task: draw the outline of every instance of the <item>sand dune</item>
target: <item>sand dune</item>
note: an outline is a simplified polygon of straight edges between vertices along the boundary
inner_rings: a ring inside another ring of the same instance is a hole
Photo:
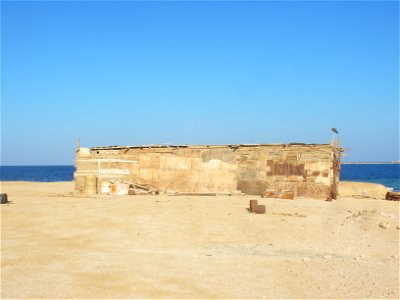
[[[242,196],[197,197],[193,196],[126,196],[74,197],[68,194],[73,190],[73,183],[1,182],[1,191],[8,193],[10,204],[1,205],[1,298],[8,298],[394,298],[399,299],[399,224],[399,203],[382,200],[343,198],[331,202],[309,199],[282,200]],[[265,215],[250,215],[246,209],[249,199],[257,199],[268,208]]]

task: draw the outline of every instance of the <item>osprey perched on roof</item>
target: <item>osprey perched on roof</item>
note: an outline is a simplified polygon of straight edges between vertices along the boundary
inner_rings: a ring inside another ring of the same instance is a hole
[[[334,127],[330,129],[335,133],[338,134],[338,130]]]

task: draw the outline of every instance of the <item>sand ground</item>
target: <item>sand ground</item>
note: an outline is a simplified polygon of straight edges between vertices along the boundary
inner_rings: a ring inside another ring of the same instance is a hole
[[[1,190],[9,195],[10,204],[1,205],[1,298],[8,298],[394,298],[399,299],[399,229],[399,203],[381,200],[344,198],[331,202],[308,199],[284,200],[242,196],[220,196],[214,197],[172,196],[68,197],[62,195],[73,190],[73,182],[47,183],[1,182]],[[250,215],[246,209],[249,199],[257,199],[268,208],[265,215]],[[384,221],[391,226],[385,229],[378,225]]]

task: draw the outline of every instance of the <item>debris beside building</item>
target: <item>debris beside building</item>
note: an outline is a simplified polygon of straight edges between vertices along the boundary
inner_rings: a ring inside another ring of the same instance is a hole
[[[329,144],[252,144],[203,146],[176,145],[111,146],[105,147],[78,148],[76,155],[76,171],[74,175],[76,191],[85,193],[85,178],[96,175],[97,193],[116,193],[115,186],[120,188],[120,193],[128,194],[130,190],[149,190],[154,194],[160,191],[172,191],[186,193],[243,193],[255,195],[261,195],[267,191],[275,191],[280,194],[290,192],[296,197],[301,196],[324,199],[336,199],[340,170],[340,148]]]

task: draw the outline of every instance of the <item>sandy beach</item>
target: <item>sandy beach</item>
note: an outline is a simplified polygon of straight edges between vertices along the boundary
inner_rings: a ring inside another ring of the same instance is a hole
[[[72,196],[73,182],[45,183],[23,182],[1,182],[1,191],[8,194],[11,203],[1,205],[1,298],[8,298],[388,298],[399,299],[399,202],[343,197],[331,202],[304,198],[292,200],[269,199],[252,196],[102,196],[94,197]],[[267,214],[251,215],[246,209],[250,199],[256,199],[267,207]]]

